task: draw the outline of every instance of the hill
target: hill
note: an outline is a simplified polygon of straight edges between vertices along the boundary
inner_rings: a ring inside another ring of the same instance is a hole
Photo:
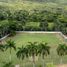
[[[0,7],[9,7],[9,9],[14,9],[15,10],[19,9],[19,10],[23,9],[28,10],[37,9],[42,10],[40,9],[45,9],[49,11],[53,9],[57,9],[60,8],[66,11],[67,9],[67,5],[54,3],[52,2],[46,2],[48,3],[44,2],[38,2],[40,1],[36,2],[35,1],[33,2],[32,0],[30,1],[24,1],[20,2],[19,0],[19,2],[15,0],[14,1],[10,0],[9,1],[9,3],[7,3],[7,0],[0,0]],[[1,3],[1,1],[2,1],[2,2]]]
[[[48,2],[59,3],[65,3],[66,5],[67,1],[67,0],[0,0],[0,2],[15,2],[26,1],[37,2]]]

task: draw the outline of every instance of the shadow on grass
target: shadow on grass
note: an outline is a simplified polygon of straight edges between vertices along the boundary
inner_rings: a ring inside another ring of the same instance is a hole
[[[4,63],[3,67],[14,67],[13,63],[11,62],[2,62]]]

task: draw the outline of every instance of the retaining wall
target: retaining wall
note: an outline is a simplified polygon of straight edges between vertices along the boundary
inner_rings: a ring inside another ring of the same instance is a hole
[[[49,32],[50,31],[15,31],[18,33],[52,33],[56,34],[54,33],[59,34],[65,39],[67,39],[67,37],[61,32],[56,31],[58,32],[51,31]]]
[[[9,34],[5,36],[1,38],[0,37],[0,41],[8,37],[9,35]]]
[[[56,31],[58,32],[51,31],[49,32],[50,31],[16,31],[16,33],[52,33],[56,34],[54,33],[59,34],[65,39],[67,39],[67,37],[61,32]],[[9,34],[5,36],[1,38],[0,37],[0,41],[4,39],[9,36]]]

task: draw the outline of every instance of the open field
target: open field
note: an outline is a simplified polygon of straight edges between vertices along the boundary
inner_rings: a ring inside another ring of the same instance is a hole
[[[60,44],[60,43],[64,43],[64,41],[63,38],[59,34],[52,34],[50,33],[50,34],[45,34],[43,33],[43,34],[42,33],[36,33],[36,34],[35,33],[32,33],[32,34],[31,33],[19,33],[19,34],[16,34],[16,36],[13,37],[9,37],[5,39],[3,42],[7,41],[7,40],[11,39],[15,41],[17,47],[21,47],[21,45],[26,45],[26,44],[29,44],[27,42],[34,42],[35,40],[36,42],[47,42],[49,46],[50,45],[51,46],[51,53],[50,56],[45,57],[45,61],[46,63],[52,63],[53,62],[54,64],[59,64],[60,63],[60,59],[59,56],[57,56],[57,54],[56,54],[56,48],[58,44]],[[12,60],[14,64],[20,64],[21,66],[22,67],[22,65],[25,65],[24,67],[26,66],[26,67],[30,65],[30,67],[31,67],[32,63],[30,62],[31,61],[31,58],[29,60],[28,59],[26,59],[22,61],[22,60],[17,59],[17,57],[16,57],[16,52],[12,50]],[[2,67],[3,63],[8,62],[9,61],[9,54],[11,54],[9,53],[9,50],[6,51],[4,52],[0,52],[0,67]],[[41,58],[39,60],[37,60],[38,58],[36,58],[36,62],[37,62],[36,65],[41,65],[43,63],[41,62],[42,61]],[[67,59],[66,58],[67,58],[67,56],[65,56],[63,57],[63,63],[67,63]],[[6,61],[4,62],[4,61]],[[28,65],[26,66],[26,65]]]

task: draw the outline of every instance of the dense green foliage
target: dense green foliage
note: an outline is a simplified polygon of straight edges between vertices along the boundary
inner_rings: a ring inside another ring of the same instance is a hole
[[[28,1],[16,0],[0,0],[1,1],[0,4],[0,38],[1,38],[6,35],[10,33],[11,37],[12,36],[16,34],[15,31],[60,31],[66,35],[67,33],[67,7],[66,2],[67,4],[66,0],[65,1],[57,0],[34,0],[36,1],[32,0],[29,0],[29,3]],[[26,48],[25,46],[20,47],[17,54],[17,58],[16,56],[15,54],[16,54],[12,48],[16,49],[15,48],[15,43],[13,41],[9,41],[6,43],[6,47],[8,50],[3,53],[1,52],[4,51],[4,47],[1,43],[0,48],[0,52],[1,50],[0,55],[1,53],[0,58],[2,61],[0,61],[0,66],[2,67],[3,61],[8,61],[8,56],[10,56],[10,62],[11,60],[15,63],[14,64],[20,63],[18,64],[22,65],[21,63],[21,58],[24,59],[29,58],[31,55],[33,62],[33,67],[35,66],[36,58],[38,53],[38,56],[41,55],[39,58],[39,60],[41,56],[42,58],[43,59],[47,59],[43,56],[47,56],[47,55],[51,54],[52,57],[53,58],[48,58],[50,61],[56,61],[56,63],[60,62],[55,59],[61,59],[59,58],[61,57],[57,58],[59,57],[56,58],[55,56],[58,56],[55,54],[56,50],[55,50],[57,45],[55,45],[54,44],[58,44],[62,42],[64,41],[62,40],[61,42],[61,38],[59,36],[60,40],[53,35],[48,35],[48,34],[44,36],[44,34],[35,34],[37,35],[31,34],[32,35],[28,34],[22,34],[22,36],[17,36],[14,38],[13,38],[16,42],[18,47],[19,46],[22,44],[24,44],[24,45],[28,42],[26,41],[34,41],[32,42],[36,41],[41,42],[39,41],[44,41],[48,42],[51,46],[51,50],[51,53],[50,52],[49,54],[50,50],[46,49],[50,47],[48,46],[43,45],[45,44],[40,43],[40,45],[34,45],[35,44],[30,42],[28,46],[26,45]],[[57,51],[58,55],[63,55],[63,56],[67,54],[67,46],[64,46],[64,50],[63,48],[63,44],[60,46],[58,46]],[[5,67],[8,65],[12,67],[14,66],[10,63],[6,63],[8,64],[5,64]],[[43,67],[45,65],[43,60]],[[17,59],[18,56],[20,59],[20,60]],[[56,4],[56,3],[60,3],[61,4]],[[65,61],[64,64],[67,60],[63,60]],[[39,51],[37,54],[37,50]],[[49,59],[54,59],[52,60]],[[32,43],[33,45],[31,45]],[[53,47],[52,45],[53,45],[54,45]],[[9,52],[10,50],[10,54]],[[63,50],[63,54],[62,52]],[[26,62],[28,62],[27,60]],[[47,3],[48,2],[50,3]]]
[[[59,12],[58,11],[62,9],[59,8],[55,10],[57,10],[57,12],[55,13],[45,10],[33,10],[32,12],[30,11],[24,10],[20,10],[13,12],[12,12],[9,10],[2,10],[1,8],[0,13],[1,11],[0,18],[0,22],[1,20],[0,25],[0,29],[1,33],[0,31],[0,37],[4,36],[5,35],[14,31],[60,31],[64,33],[65,34],[67,34],[67,22],[65,13]],[[36,26],[34,25],[34,23],[38,23],[40,25]],[[33,22],[33,26],[30,25],[30,21],[31,22]],[[27,25],[28,23],[29,25]]]
[[[0,38],[3,37],[3,36],[9,34],[10,32],[12,36],[13,35],[16,33],[13,31],[60,31],[65,34],[67,34],[67,18],[66,14],[67,14],[66,6],[62,5],[60,6],[54,3],[36,3],[32,2],[26,3],[28,2],[23,2],[23,7],[22,5],[19,1],[18,3],[4,3],[0,4]],[[32,6],[30,7],[28,9],[28,6]],[[1,5],[3,4],[6,6]]]

